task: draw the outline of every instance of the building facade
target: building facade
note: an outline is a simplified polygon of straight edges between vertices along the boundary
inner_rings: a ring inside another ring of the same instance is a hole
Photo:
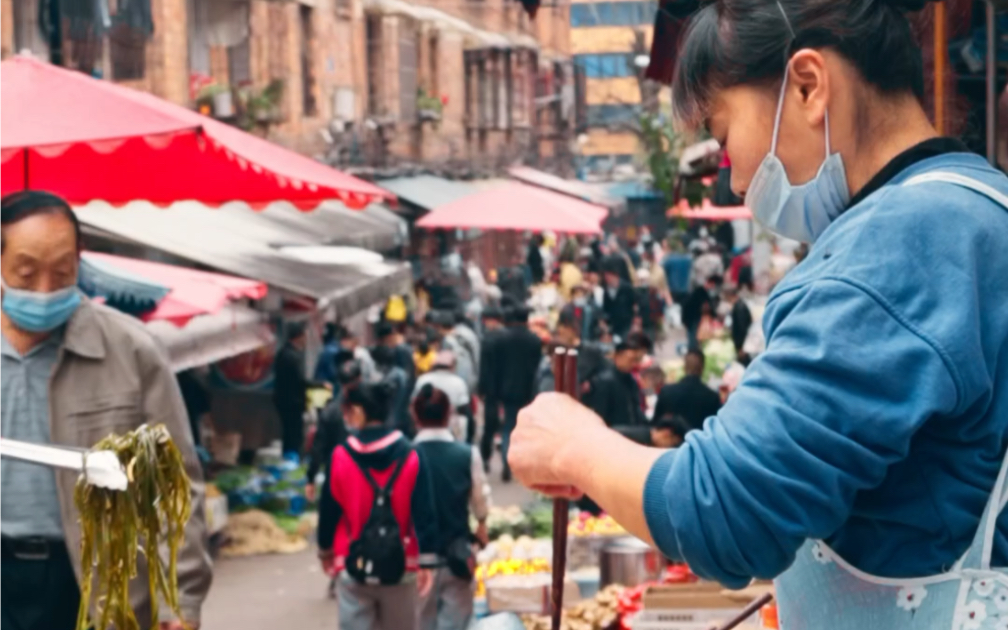
[[[647,93],[657,87],[643,80],[643,71],[650,48],[654,20],[658,5],[654,0],[575,0],[570,9],[571,51],[575,66],[584,78],[578,94],[582,112],[580,118],[579,166],[587,175],[608,173],[618,166],[632,164],[638,151],[638,120],[646,99],[658,97]]]
[[[3,56],[25,51],[50,59],[52,1],[62,16],[62,65],[134,87],[225,120],[286,145],[348,168],[386,167],[404,163],[497,170],[519,160],[539,163],[558,155],[569,157],[574,125],[573,73],[570,61],[569,4],[544,7],[531,22],[515,0],[109,0],[0,0]]]

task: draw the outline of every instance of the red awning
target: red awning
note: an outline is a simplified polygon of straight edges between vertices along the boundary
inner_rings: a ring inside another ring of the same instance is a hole
[[[431,229],[471,229],[594,234],[601,232],[601,224],[608,215],[606,208],[551,191],[515,182],[510,182],[469,195],[437,207],[417,222],[416,226]]]
[[[704,199],[701,207],[694,209],[689,207],[685,199],[667,212],[669,217],[683,218],[693,220],[723,221],[740,220],[749,220],[753,218],[751,210],[745,206],[720,207],[712,205],[709,199]]]
[[[165,320],[177,326],[183,326],[196,316],[214,314],[231,302],[242,299],[258,300],[266,296],[268,288],[265,283],[242,278],[142,260],[94,252],[84,252],[83,257],[114,267],[138,277],[169,288],[170,292],[157,304],[156,308],[142,316],[143,321]]]
[[[231,126],[145,93],[19,55],[0,63],[0,157],[3,194],[27,188],[47,190],[66,198],[73,206],[101,200],[117,206],[134,200],[145,200],[161,205],[189,199],[213,206],[232,201],[244,201],[257,208],[282,199],[302,209],[312,209],[324,200],[337,199],[357,210],[376,200],[394,200],[394,196],[381,188]]]

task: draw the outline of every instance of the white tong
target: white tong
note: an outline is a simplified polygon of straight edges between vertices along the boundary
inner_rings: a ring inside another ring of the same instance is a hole
[[[128,483],[126,472],[113,451],[91,451],[70,447],[45,445],[3,438],[0,442],[0,456],[53,467],[74,470],[82,473],[87,483],[97,486],[119,491],[126,490]]]

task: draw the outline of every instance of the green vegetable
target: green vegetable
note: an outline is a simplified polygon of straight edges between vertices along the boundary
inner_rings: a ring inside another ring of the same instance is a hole
[[[129,600],[129,583],[137,574],[138,549],[146,558],[152,609],[152,629],[158,626],[159,595],[180,618],[177,582],[177,556],[184,537],[184,527],[191,514],[190,481],[186,474],[183,459],[164,426],[149,427],[145,425],[122,436],[111,435],[98,442],[93,449],[114,451],[125,468],[129,482],[127,490],[119,492],[91,485],[82,478],[77,484],[73,498],[79,512],[82,534],[81,551],[82,559],[81,600],[76,628],[80,630],[90,627],[107,628],[113,624],[117,630],[139,630],[139,625]],[[162,541],[168,547],[168,564],[166,568],[159,550]],[[89,608],[93,601],[99,622],[89,621]]]

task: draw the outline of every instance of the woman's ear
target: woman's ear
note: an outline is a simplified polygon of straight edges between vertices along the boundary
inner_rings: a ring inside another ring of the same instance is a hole
[[[829,99],[830,82],[826,59],[818,50],[810,49],[800,49],[791,59],[789,66],[789,82],[790,88],[796,91],[800,97],[800,105],[810,126],[819,126],[823,122]]]

